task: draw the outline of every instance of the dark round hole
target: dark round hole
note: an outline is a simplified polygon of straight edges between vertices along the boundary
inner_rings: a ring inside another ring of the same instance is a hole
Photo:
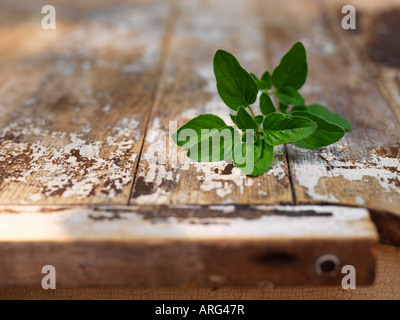
[[[315,269],[317,274],[321,276],[335,276],[338,270],[338,266],[340,265],[340,261],[339,260],[336,256],[331,254],[327,254],[320,257],[316,260],[315,265]]]
[[[332,260],[328,260],[321,263],[320,268],[323,273],[328,273],[333,272],[336,268],[336,264]]]

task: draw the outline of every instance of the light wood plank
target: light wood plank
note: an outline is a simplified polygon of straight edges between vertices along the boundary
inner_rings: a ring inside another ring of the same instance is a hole
[[[358,52],[359,60],[376,86],[400,123],[400,84],[399,79],[400,75],[399,70],[400,65],[399,52],[399,34],[395,31],[400,27],[398,17],[400,10],[400,1],[396,0],[381,1],[375,0],[362,1],[358,0],[353,2],[353,4],[357,10],[357,29],[353,31],[344,31],[340,32],[341,39],[355,52]],[[382,242],[396,245],[400,245],[400,216],[377,210],[371,210],[372,218],[379,230]],[[339,7],[345,2],[328,1],[326,5],[327,16],[330,20],[331,24],[334,25],[341,19]],[[391,147],[383,147],[379,149],[379,154],[384,157],[399,158],[399,144],[397,139]],[[398,189],[400,189],[400,171],[393,170],[397,177],[391,178],[391,180]]]
[[[260,11],[264,17],[265,35],[265,42],[271,45],[267,47],[276,64],[282,55],[295,41],[303,41],[308,51],[309,71],[308,83],[302,91],[310,103],[322,103],[350,120],[354,127],[353,132],[347,134],[340,142],[328,147],[313,151],[305,150],[292,146],[288,148],[293,177],[297,203],[336,203],[370,208],[379,211],[386,211],[399,215],[400,199],[399,176],[400,169],[399,154],[400,126],[393,112],[380,95],[375,85],[370,79],[355,50],[347,45],[341,38],[343,31],[339,20],[335,25],[331,26],[324,14],[323,7],[316,5],[314,1],[286,1],[269,5],[262,1],[263,5]]]
[[[39,270],[45,265],[50,264],[56,268],[59,286],[182,286],[219,286],[272,284],[277,285],[339,285],[341,281],[341,268],[345,265],[354,265],[357,270],[357,279],[360,284],[370,284],[374,280],[377,234],[366,209],[336,207],[302,206],[258,206],[243,208],[231,206],[173,207],[146,209],[139,207],[98,207],[93,209],[82,207],[28,207],[14,206],[1,208],[0,221],[0,254],[6,258],[0,265],[0,284],[5,286],[28,285],[36,286],[41,283]],[[327,255],[333,255],[337,258],[329,258],[336,266],[333,271],[322,275],[317,273],[317,259]]]
[[[8,27],[8,20],[0,20],[0,32],[6,35],[6,41],[0,45],[7,52],[0,60],[3,71],[0,75],[0,109],[5,115],[0,121],[2,128],[0,135],[0,202],[4,204],[95,203],[127,203],[150,109],[153,104],[159,76],[163,39],[170,14],[168,2],[138,1],[117,4],[77,1],[57,3],[57,30],[49,31],[41,29],[41,2],[36,1],[27,6],[21,6],[13,2],[6,2],[3,10],[12,12],[22,23],[14,29]]]
[[[286,156],[284,148],[277,149],[273,168],[266,174],[258,178],[250,178],[243,176],[239,169],[226,162],[212,163],[190,163],[185,156],[185,151],[181,149],[177,150],[174,144],[169,138],[169,134],[175,132],[177,125],[169,127],[169,121],[177,121],[179,126],[193,117],[203,113],[213,113],[223,118],[227,123],[231,123],[229,116],[229,110],[218,96],[212,66],[213,56],[216,50],[221,48],[233,52],[247,69],[261,75],[267,66],[263,51],[262,38],[257,19],[254,19],[254,13],[257,9],[252,1],[192,1],[180,3],[179,7],[182,12],[170,41],[171,51],[166,62],[166,71],[162,83],[162,89],[157,101],[151,120],[132,196],[132,204],[144,205],[191,204],[269,204],[292,203],[292,197],[286,162]]]

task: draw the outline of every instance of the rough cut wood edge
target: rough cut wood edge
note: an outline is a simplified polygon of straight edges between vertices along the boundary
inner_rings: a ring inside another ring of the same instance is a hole
[[[151,208],[147,212],[142,208],[129,207],[99,208],[59,208],[55,211],[50,208],[26,207],[20,211],[22,207],[2,208],[0,216],[0,254],[5,258],[0,266],[0,286],[34,286],[40,284],[42,267],[49,264],[56,267],[58,283],[62,286],[83,287],[104,286],[255,286],[264,284],[283,285],[339,285],[341,279],[340,268],[345,265],[355,265],[360,284],[371,284],[374,277],[377,234],[366,210],[354,208],[310,206],[305,207],[275,206],[257,206],[237,209],[232,206],[190,207],[161,209],[155,214]],[[330,277],[316,275],[315,264],[318,258],[326,254],[337,256],[338,262],[336,272]],[[231,215],[236,211],[240,212],[237,217]]]
[[[340,285],[343,276],[340,271],[344,265],[353,265],[357,271],[357,280],[359,284],[370,284],[374,281],[376,248],[374,242],[362,240],[312,241],[303,240],[295,241],[244,241],[215,242],[209,241],[164,243],[98,242],[59,243],[55,242],[0,242],[0,251],[2,256],[8,258],[0,265],[0,286],[40,286],[43,276],[41,272],[44,265],[55,266],[58,286],[64,287],[137,286],[186,286],[191,287],[214,286],[311,285]],[[339,260],[336,271],[330,276],[321,276],[317,274],[315,266],[317,259],[327,254],[336,256]]]
[[[58,286],[56,290],[44,290],[38,286],[17,288],[0,288],[0,299],[15,300],[106,300],[114,299],[123,300],[189,300],[193,299],[202,300],[306,300],[361,300],[400,299],[400,249],[393,246],[381,245],[378,248],[377,271],[376,280],[372,286],[357,286],[356,290],[343,290],[341,286],[327,287],[274,287],[270,286],[258,287],[221,287],[193,288],[160,287],[156,288],[139,287],[121,288],[116,287],[110,288],[65,288]]]

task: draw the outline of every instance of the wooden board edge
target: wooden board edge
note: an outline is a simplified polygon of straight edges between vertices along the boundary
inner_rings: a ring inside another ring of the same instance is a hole
[[[371,285],[375,277],[377,243],[372,241],[312,241],[262,242],[257,243],[244,241],[240,243],[186,242],[147,244],[86,242],[81,243],[29,242],[12,243],[0,242],[0,252],[5,259],[0,267],[0,286],[4,287],[27,286],[40,287],[45,274],[40,273],[45,265],[55,266],[56,274],[56,283],[61,287],[111,287],[115,286],[150,287],[203,287],[250,286],[254,287],[273,286],[298,286],[302,285],[323,286],[340,286],[343,278],[346,274],[341,272],[345,265],[355,266],[358,285]]]

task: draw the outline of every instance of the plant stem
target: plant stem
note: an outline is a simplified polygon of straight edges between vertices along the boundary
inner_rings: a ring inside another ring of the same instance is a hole
[[[246,107],[248,107],[251,114],[254,120],[254,122],[255,120],[256,122],[254,113],[250,105],[248,106]]]

